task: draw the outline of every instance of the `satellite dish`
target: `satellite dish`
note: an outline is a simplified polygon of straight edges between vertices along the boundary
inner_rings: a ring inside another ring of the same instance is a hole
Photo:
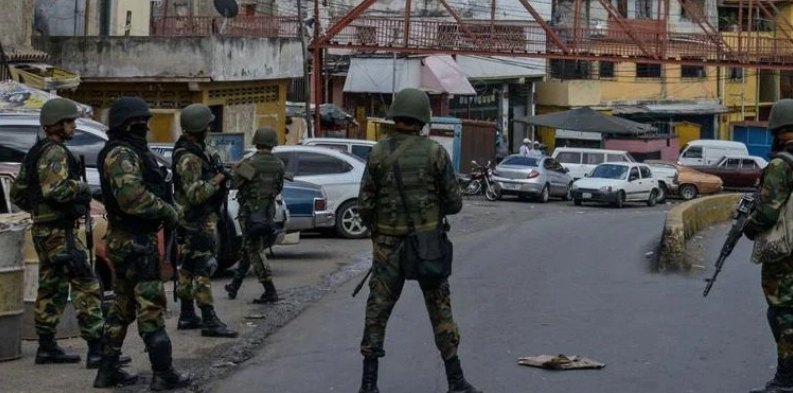
[[[220,14],[226,18],[233,18],[237,16],[239,12],[239,8],[238,3],[234,0],[214,0],[214,4],[215,8]]]

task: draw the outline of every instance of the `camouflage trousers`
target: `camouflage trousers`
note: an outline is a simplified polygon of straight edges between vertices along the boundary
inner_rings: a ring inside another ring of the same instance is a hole
[[[400,296],[404,286],[405,279],[400,268],[399,251],[403,238],[383,235],[373,235],[373,269],[369,284],[370,292],[367,303],[365,327],[361,347],[361,353],[366,357],[381,357],[385,355],[383,347],[387,323],[393,309]],[[445,279],[442,283],[434,285],[420,284],[426,306],[434,332],[435,343],[440,352],[443,359],[450,359],[456,355],[460,337],[457,325],[453,319],[449,284]]]
[[[245,277],[252,263],[256,275],[260,283],[270,281],[272,277],[272,270],[267,260],[264,248],[264,238],[261,236],[253,236],[246,233],[243,224],[243,233],[244,233],[241,259],[239,262],[237,277]],[[241,217],[240,222],[245,222]]]
[[[793,258],[773,264],[763,264],[761,277],[763,290],[768,304],[767,318],[777,345],[778,360],[788,360],[793,359]]]
[[[116,296],[106,320],[104,334],[104,351],[107,356],[119,354],[127,333],[128,325],[137,319],[139,336],[144,339],[147,335],[161,330],[165,328],[164,312],[167,307],[167,300],[160,272],[160,258],[157,251],[157,233],[133,234],[112,228],[112,224],[106,238],[107,255],[114,265],[116,279],[114,288]],[[138,250],[133,249],[133,241],[138,245],[148,249],[148,254],[144,255]]]
[[[179,271],[179,287],[176,293],[181,301],[190,302],[194,300],[199,307],[214,305],[210,278],[212,271],[207,265],[210,260],[215,258],[216,248],[217,218],[209,217],[189,226],[184,226],[181,238],[180,251],[181,265]]]
[[[35,307],[35,328],[38,335],[55,335],[60,318],[63,313],[69,297],[69,288],[71,284],[71,293],[72,303],[76,311],[78,323],[82,337],[86,340],[97,340],[101,338],[104,321],[102,316],[100,286],[94,274],[80,276],[73,271],[69,263],[55,261],[56,257],[67,253],[66,229],[48,225],[37,224],[32,227],[32,236],[34,245],[39,261],[39,283]],[[85,246],[75,237],[78,230],[74,229],[74,247],[81,251],[85,252]]]

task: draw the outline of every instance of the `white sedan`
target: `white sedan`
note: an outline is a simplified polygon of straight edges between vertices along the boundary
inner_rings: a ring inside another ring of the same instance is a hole
[[[610,203],[617,207],[622,207],[625,202],[646,202],[648,206],[654,206],[657,202],[659,195],[659,184],[652,171],[648,165],[636,163],[619,163],[615,162],[601,164],[585,177],[574,182],[571,192],[575,205],[580,206],[584,201],[591,202],[603,202]]]

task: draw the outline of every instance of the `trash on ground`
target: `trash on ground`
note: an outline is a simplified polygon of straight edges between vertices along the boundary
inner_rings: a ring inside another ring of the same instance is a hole
[[[245,319],[264,319],[266,318],[264,314],[253,313],[245,316]]]
[[[233,367],[237,366],[237,364],[233,362],[229,361],[225,362],[221,362],[213,364],[212,367],[217,368],[224,368]]]
[[[588,358],[575,355],[571,356],[561,354],[556,356],[548,355],[542,355],[534,357],[529,357],[519,358],[518,363],[521,365],[556,370],[587,369],[601,369],[605,367],[605,364]]]

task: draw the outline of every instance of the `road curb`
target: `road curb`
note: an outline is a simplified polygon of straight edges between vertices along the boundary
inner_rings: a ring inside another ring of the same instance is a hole
[[[669,270],[687,271],[692,267],[686,256],[686,242],[697,232],[718,223],[730,220],[735,209],[736,204],[740,198],[741,193],[730,193],[695,199],[681,204],[671,209],[667,214],[661,243],[660,256],[657,269],[661,272]]]

